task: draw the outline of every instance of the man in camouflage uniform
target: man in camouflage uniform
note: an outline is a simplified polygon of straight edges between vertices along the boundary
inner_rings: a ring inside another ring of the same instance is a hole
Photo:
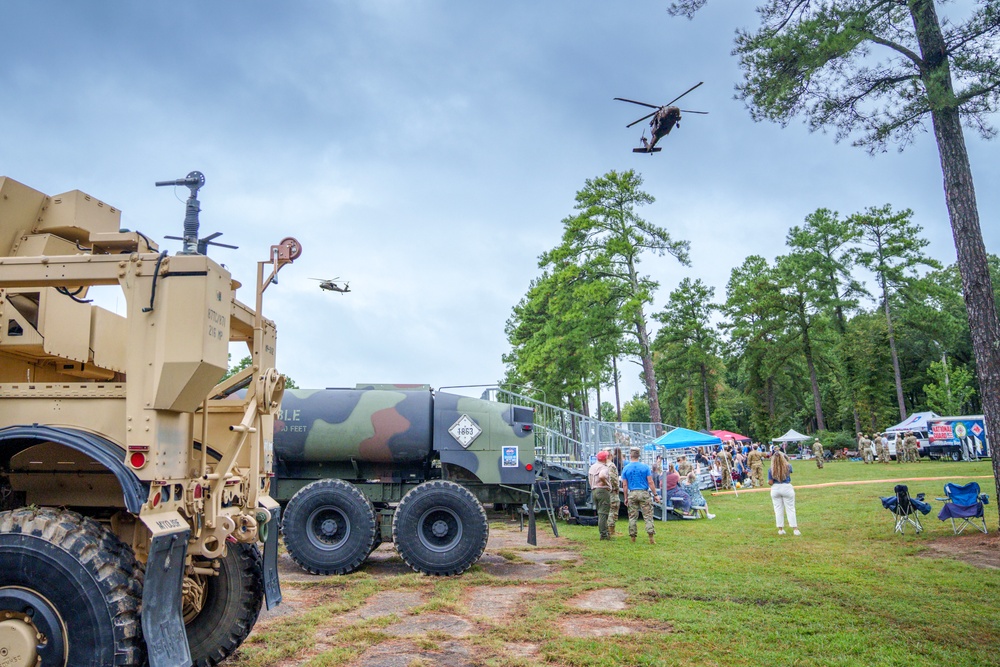
[[[910,431],[904,441],[904,447],[906,451],[908,460],[913,462],[920,463],[919,450],[919,443],[914,433]]]
[[[868,464],[872,462],[871,442],[867,439],[863,433],[859,432],[858,435],[858,453],[862,458],[864,463]]]
[[[901,464],[905,461],[908,461],[908,454],[905,450],[903,442],[903,438],[900,433],[896,433],[894,440],[897,464]]]
[[[677,467],[677,472],[682,478],[686,477],[689,473],[693,471],[693,465],[688,461],[686,455],[678,456]]]
[[[728,489],[733,486],[731,473],[733,466],[733,459],[729,451],[729,446],[727,443],[717,455],[719,463],[721,476],[721,486]]]
[[[747,456],[749,466],[751,473],[752,483],[755,488],[762,488],[764,484],[763,459],[763,455],[758,445],[754,444],[751,450]]]
[[[590,468],[588,472],[588,480],[592,493],[592,500],[597,512],[600,540],[611,540],[608,531],[608,516],[610,508],[610,492],[608,480],[607,453],[601,450],[596,456],[597,460]]]
[[[637,535],[637,524],[639,512],[642,512],[650,544],[655,544],[655,529],[653,521],[653,502],[658,502],[659,498],[652,480],[652,472],[649,466],[639,461],[640,451],[638,447],[632,447],[629,454],[630,461],[623,469],[620,476],[621,483],[628,511],[629,523],[629,533],[631,541],[635,542]]]
[[[815,439],[812,447],[812,451],[816,460],[817,468],[822,469],[824,466],[824,450],[823,446],[820,442],[819,439]]]
[[[616,452],[612,452],[611,448],[608,447],[604,449],[609,455],[607,463],[608,471],[608,481],[610,489],[610,502],[608,520],[608,533],[611,538],[615,537],[616,533],[616,523],[619,515],[620,507],[620,473],[616,462],[620,459],[620,448]]]

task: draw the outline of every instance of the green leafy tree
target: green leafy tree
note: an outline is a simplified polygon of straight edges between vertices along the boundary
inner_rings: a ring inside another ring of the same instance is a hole
[[[252,363],[252,357],[248,355],[242,358],[226,372],[220,382],[250,367]],[[297,389],[299,388],[295,381],[286,375],[285,378],[285,388],[292,389]],[[229,354],[228,358],[231,363],[231,354]]]
[[[1000,0],[978,0],[963,7],[963,17],[942,22],[936,10],[945,0],[841,0],[835,3],[804,0],[767,0],[758,9],[761,25],[757,31],[738,30],[735,50],[745,75],[737,90],[755,120],[769,119],[786,125],[795,115],[804,114],[812,129],[835,128],[837,138],[855,137],[854,144],[877,153],[893,142],[903,148],[930,124],[937,145],[943,176],[945,197],[960,270],[988,431],[1000,433],[1000,325],[982,233],[963,125],[989,139],[997,132],[987,120],[1000,101]],[[676,0],[669,5],[669,12],[690,17],[708,0]],[[992,458],[995,482],[1000,486],[1000,457]]]
[[[653,345],[657,353],[655,364],[659,381],[666,382],[671,378],[680,376],[697,378],[698,390],[702,405],[706,428],[712,429],[711,401],[716,375],[721,369],[721,360],[719,354],[721,339],[718,331],[712,324],[711,319],[718,306],[713,303],[714,289],[700,280],[693,281],[685,277],[671,294],[664,310],[653,316],[663,325],[658,332]]]
[[[859,255],[859,263],[874,273],[880,289],[880,305],[886,318],[888,339],[895,382],[900,419],[905,419],[907,414],[892,315],[892,294],[919,278],[916,272],[918,266],[941,268],[938,263],[924,254],[923,249],[930,243],[920,236],[921,227],[912,222],[912,211],[908,209],[894,213],[890,205],[880,207],[871,207],[864,212],[850,216],[861,232],[864,249]]]
[[[638,215],[638,208],[655,202],[653,197],[641,190],[642,180],[632,169],[621,173],[613,170],[603,176],[587,180],[583,189],[576,193],[576,214],[563,220],[564,229],[561,245],[542,256],[539,264],[544,268],[570,263],[580,266],[586,273],[611,285],[617,304],[618,316],[636,342],[648,399],[652,421],[660,422],[661,418],[645,307],[652,302],[658,283],[638,271],[642,256],[648,253],[660,256],[669,254],[685,265],[689,264],[688,256],[689,242],[674,241],[667,230],[645,220]]]
[[[946,357],[943,357],[941,362],[930,362],[930,375],[936,381],[923,387],[927,398],[929,408],[943,415],[958,415],[963,414],[965,407],[975,394],[973,374],[961,365],[948,364]]]
[[[640,422],[647,423],[651,421],[649,403],[647,397],[640,394],[636,394],[622,406],[622,422]]]

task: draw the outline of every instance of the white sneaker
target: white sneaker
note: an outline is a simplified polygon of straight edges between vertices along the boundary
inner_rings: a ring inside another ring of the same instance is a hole
[[[708,519],[713,519],[717,516],[714,514],[708,513],[707,516]]]
[[[786,534],[784,529],[779,529],[778,531],[778,535],[784,535]]]
[[[793,529],[793,535],[798,536],[799,536],[801,535],[800,531],[796,528],[797,529]]]

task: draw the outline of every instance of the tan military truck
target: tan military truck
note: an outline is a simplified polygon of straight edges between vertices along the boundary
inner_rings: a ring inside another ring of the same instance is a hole
[[[183,251],[171,257],[141,232],[120,230],[120,211],[78,190],[50,197],[9,178],[0,177],[0,666],[217,665],[247,637],[265,598],[269,608],[281,601],[276,566],[278,504],[269,497],[273,423],[285,383],[275,369],[275,325],[261,315],[262,294],[280,269],[302,251],[292,238],[271,247],[268,259],[258,263],[255,308],[234,298],[239,282],[203,252],[213,237],[198,239],[198,191],[205,177],[196,172],[169,184],[189,187]],[[249,345],[252,366],[221,385],[232,340]],[[117,289],[124,316],[96,304],[93,298]],[[248,387],[243,398],[221,398],[236,383]]]

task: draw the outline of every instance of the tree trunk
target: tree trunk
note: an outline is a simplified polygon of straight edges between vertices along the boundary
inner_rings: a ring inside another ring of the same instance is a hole
[[[635,318],[636,335],[640,346],[640,354],[650,413],[650,419],[654,425],[656,436],[662,435],[661,422],[662,422],[652,358],[646,323],[641,308]]]
[[[932,0],[913,0],[910,7],[924,64],[921,72],[931,100],[946,100],[932,107],[933,128],[939,151],[947,206],[952,229],[968,316],[987,432],[994,434],[1000,433],[1000,325],[980,225],[972,173],[958,111],[950,104],[953,98],[950,73],[940,26]],[[995,482],[1000,490],[1000,455],[994,454],[991,458]]]
[[[804,302],[800,300],[798,306],[798,314],[802,332],[803,352],[807,362],[807,366],[809,373],[814,405],[816,423],[818,430],[825,430],[825,423],[823,415],[822,406],[821,395],[818,382],[818,378],[813,358],[813,354],[809,332],[810,326],[806,315]]]
[[[617,366],[617,357],[612,357],[614,388],[616,413],[617,421],[622,423],[622,416],[620,396],[619,378],[619,374]]]
[[[892,319],[889,304],[889,297],[884,277],[882,281],[883,300],[884,310],[887,322],[887,328],[897,396],[898,405],[900,413],[900,421],[905,420],[907,416],[904,397],[903,393],[899,363]]]
[[[710,400],[707,376],[707,371],[705,363],[700,363],[700,372],[702,384],[706,426],[706,430],[712,431],[712,427],[710,413]]]

